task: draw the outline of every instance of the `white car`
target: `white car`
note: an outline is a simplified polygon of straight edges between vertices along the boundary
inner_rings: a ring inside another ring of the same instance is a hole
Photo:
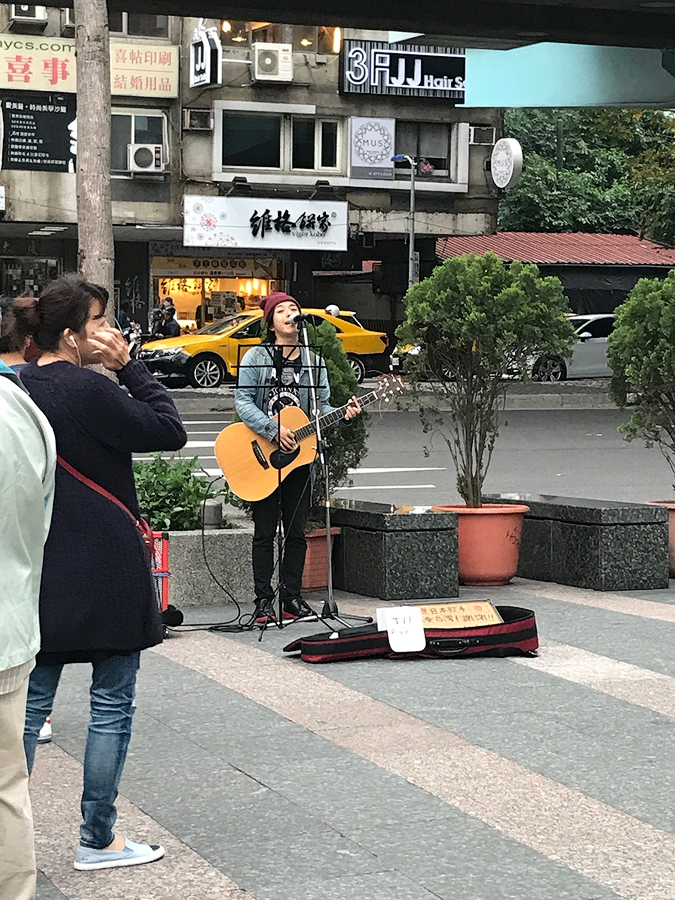
[[[558,357],[539,357],[534,363],[532,375],[533,379],[543,382],[561,381],[570,378],[588,378],[605,377],[611,375],[607,359],[607,339],[613,330],[615,317],[613,313],[574,315],[569,318],[578,336],[571,358],[565,359]]]

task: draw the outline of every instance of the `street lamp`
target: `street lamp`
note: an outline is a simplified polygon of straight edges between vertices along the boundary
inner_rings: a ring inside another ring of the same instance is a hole
[[[410,167],[410,209],[409,232],[408,273],[408,288],[410,289],[416,281],[415,272],[416,267],[415,264],[415,174],[417,163],[417,159],[405,154],[398,154],[392,157],[392,161],[397,162],[407,161]]]

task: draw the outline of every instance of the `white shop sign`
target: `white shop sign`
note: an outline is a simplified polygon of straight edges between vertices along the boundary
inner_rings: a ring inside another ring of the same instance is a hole
[[[301,250],[346,251],[348,236],[348,202],[337,202],[188,195],[184,197],[184,246],[236,248],[262,250],[284,249],[289,250]]]
[[[396,123],[395,119],[352,117],[350,121],[350,176],[356,178],[393,179],[394,173],[395,135]]]

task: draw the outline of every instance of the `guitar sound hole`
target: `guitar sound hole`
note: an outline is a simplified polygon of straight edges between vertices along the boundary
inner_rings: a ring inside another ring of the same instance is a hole
[[[300,452],[300,447],[291,452],[285,452],[281,450],[274,450],[270,455],[269,460],[272,466],[276,469],[282,469],[294,461]]]

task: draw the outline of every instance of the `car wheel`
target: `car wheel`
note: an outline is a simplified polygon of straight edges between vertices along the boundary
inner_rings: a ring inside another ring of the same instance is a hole
[[[191,385],[196,388],[212,389],[220,386],[225,379],[226,371],[224,363],[218,357],[212,356],[200,356],[189,362],[188,377]]]
[[[566,365],[562,359],[555,357],[541,357],[534,366],[533,373],[533,378],[540,382],[557,382],[565,380],[567,376]]]
[[[349,363],[356,378],[358,385],[362,383],[366,374],[366,369],[364,364],[358,356],[349,355],[348,357]]]

